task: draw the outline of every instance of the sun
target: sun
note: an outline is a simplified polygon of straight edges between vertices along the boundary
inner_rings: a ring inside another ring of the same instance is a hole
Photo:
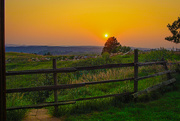
[[[108,34],[105,34],[106,39],[108,36]]]

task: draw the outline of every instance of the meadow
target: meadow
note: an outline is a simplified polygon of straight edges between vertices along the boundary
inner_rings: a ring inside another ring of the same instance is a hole
[[[116,63],[132,63],[134,59],[133,52],[126,55],[118,55],[110,57],[110,55],[106,53],[101,56],[97,56],[96,58],[92,58],[76,60],[73,60],[74,56],[73,55],[63,56],[40,55],[32,54],[21,53],[17,53],[8,52],[6,55],[6,70],[9,71],[32,70],[35,69],[48,69],[52,68],[52,59],[55,58],[57,59],[57,68],[69,67],[90,66],[107,64]],[[58,90],[58,101],[72,100],[74,99],[90,97],[99,96],[110,94],[115,94],[125,92],[132,92],[134,83],[130,81],[101,84],[72,89]],[[84,82],[98,81],[114,79],[121,79],[134,76],[134,71],[132,67],[123,67],[125,68],[106,69],[86,71],[75,72],[71,73],[58,73],[58,84],[72,84]],[[54,112],[54,107],[48,107],[49,111],[51,114],[59,117],[71,115],[77,115],[82,116],[79,114],[90,113],[93,111],[102,111],[106,109],[111,107],[120,105],[124,102],[129,102],[133,97],[116,97],[112,98],[97,99],[89,101],[81,101],[74,104],[62,106],[58,106],[58,112]],[[7,94],[7,107],[26,105],[43,103],[44,102],[54,102],[54,95],[53,91],[38,91],[40,92],[35,92],[17,93]],[[47,85],[53,85],[53,74],[32,74],[31,75],[27,75],[7,76],[7,89],[25,87],[33,87]],[[145,53],[140,51],[139,54],[139,62],[159,61],[163,58],[169,62],[175,62],[180,60],[180,55],[168,50],[162,49]],[[138,90],[142,90],[166,80],[167,80],[166,74],[162,76],[159,76],[142,80],[139,83]],[[160,72],[165,70],[161,65],[155,65],[153,66],[147,66],[139,68],[139,77],[144,76]],[[24,117],[28,110],[16,110],[12,111],[7,112],[8,121],[13,120],[20,120]],[[175,66],[169,66],[170,69],[175,69]],[[74,117],[70,117],[68,120]]]
[[[180,113],[179,109],[180,85],[179,81],[178,81],[173,84],[165,87],[164,87],[149,94],[138,98],[139,99],[135,101],[133,100],[128,101],[124,100],[121,99],[121,102],[118,102],[118,104],[111,105],[107,105],[105,109],[98,111],[93,111],[86,113],[70,115],[63,116],[61,119],[63,120],[70,121],[85,121],[83,120],[90,121],[127,121],[125,120],[130,121],[128,120],[135,121],[176,121],[180,120],[180,118],[179,113]],[[175,76],[177,80],[180,80],[180,75]]]

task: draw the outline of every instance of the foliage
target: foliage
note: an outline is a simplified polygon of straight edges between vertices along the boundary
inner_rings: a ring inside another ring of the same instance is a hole
[[[100,96],[110,94],[116,94],[124,92],[129,92],[133,91],[133,82],[129,81],[124,81],[126,82],[120,82],[103,84],[90,86],[83,87],[81,88],[59,91],[59,95],[58,99],[61,101],[67,100],[71,100],[81,98],[85,98],[89,97]],[[59,110],[58,115],[60,116],[65,115],[69,115],[83,113],[93,111],[97,111],[102,107],[101,109],[104,109],[105,105],[110,105],[114,103],[112,100],[115,98],[108,98],[106,99],[100,99],[96,101],[90,101],[76,102],[76,104],[64,106],[59,107]],[[97,71],[96,73],[92,73],[82,74],[79,78],[78,80],[73,80],[72,83],[78,83],[96,81],[106,80],[113,79],[120,79],[129,77],[133,77],[133,68],[125,68],[123,69],[109,69],[105,71]],[[147,79],[143,80],[139,82],[139,90],[142,90],[152,85],[157,84],[165,79],[161,77],[153,77],[155,78]],[[149,74],[154,74],[154,68],[156,67],[144,67],[139,69],[139,74],[142,75],[141,72],[145,77]],[[53,101],[53,95],[47,99],[47,103]],[[146,69],[150,69],[152,70],[148,73],[144,74],[144,70],[148,70]],[[116,103],[122,103],[120,102],[124,99],[118,99]],[[159,71],[163,71],[160,69],[164,69],[162,67],[158,67]],[[48,109],[53,110],[53,107]]]
[[[174,55],[173,51],[170,51],[163,48],[159,48],[161,49],[151,51],[145,54],[144,61],[148,62],[149,61],[161,61],[163,57],[165,60],[169,60],[167,59],[172,60],[173,60],[173,55]]]
[[[41,103],[45,101],[53,92],[51,91],[46,90],[48,91],[42,91],[30,92],[26,95],[26,99],[27,98],[31,99],[31,101],[38,104],[39,103]],[[43,80],[41,77],[39,85],[37,82],[36,85],[38,86],[42,86],[53,85],[53,78],[52,74],[44,74]]]
[[[102,54],[105,52],[111,53],[113,49],[114,50],[117,46],[121,45],[120,44],[116,39],[115,37],[112,37],[108,38],[108,40],[106,42],[102,51]]]
[[[180,74],[180,64],[179,64],[175,66],[175,68],[176,72]]]
[[[130,47],[126,46],[119,46],[115,49],[114,53],[120,52],[125,53],[130,51],[132,49]]]
[[[24,118],[27,111],[28,110],[18,109],[20,110],[7,111],[7,121],[22,121],[23,117]]]
[[[28,99],[23,98],[24,94],[14,93],[12,94],[6,94],[6,101],[7,99],[6,103],[6,107],[20,106],[24,105],[28,105],[33,104],[29,102],[31,101],[26,100]],[[21,121],[24,117],[27,111],[27,109],[21,109],[17,110],[11,110],[7,111],[7,121]]]
[[[164,120],[162,121],[170,120],[175,121],[180,120],[179,113],[180,113],[179,108],[179,98],[180,85],[179,81],[177,81],[175,85],[170,85],[162,89],[153,92],[148,95],[144,95],[144,96],[137,99],[135,104],[131,99],[129,103],[116,102],[115,101],[113,106],[111,102],[110,104],[107,103],[104,109],[105,110],[95,111],[91,111],[76,115],[67,115],[66,117],[66,121],[69,121],[74,120],[72,121],[86,120],[91,121],[96,120],[100,121],[117,120],[130,120],[141,121],[148,120],[146,121],[155,120]],[[177,80],[179,80],[180,80],[180,76],[177,76]]]
[[[49,52],[48,52],[43,55],[53,55]]]
[[[102,57],[106,64],[111,61],[110,56],[111,55],[107,52],[104,52],[102,55]]]
[[[115,53],[120,52],[125,53],[131,50],[131,48],[126,46],[121,46],[119,42],[117,41],[115,37],[112,37],[108,38],[107,42],[106,42],[104,47],[102,51],[102,54],[106,52],[110,54],[111,53]]]
[[[166,37],[165,40],[171,41],[177,44],[180,43],[180,17],[178,17],[178,20],[174,21],[171,26],[169,23],[167,26],[170,31],[173,35],[173,36]]]
[[[102,57],[93,58],[89,58],[85,60],[83,60],[73,61],[71,64],[67,65],[71,67],[86,66],[95,66],[107,64],[117,63],[121,63],[122,61],[121,57],[115,58],[111,58],[109,53],[107,52],[106,52],[102,54]]]
[[[33,61],[27,62],[28,59],[33,58],[37,58],[40,60],[45,57],[52,58],[57,58],[57,68],[68,67],[91,66],[107,64],[112,63],[126,63],[133,62],[133,55],[123,55],[125,56],[119,55],[110,57],[109,53],[104,53],[101,57],[70,61],[62,61],[58,60],[60,58],[63,56],[41,56],[32,54],[16,53],[8,53],[6,56],[6,60],[8,59],[12,60],[10,62],[6,63],[7,71],[11,71],[15,70],[17,71],[22,70],[43,69],[52,68],[52,59],[44,61]],[[130,68],[123,68],[105,69],[82,71],[70,73],[58,73],[58,84],[72,84],[86,82],[107,80],[114,79],[121,79],[129,77],[133,77],[133,68],[129,67]],[[133,81],[126,81],[124,82],[120,82],[103,84],[93,85],[75,89],[59,90],[58,93],[58,100],[60,101],[87,97],[100,96],[108,94],[114,94],[124,92],[133,91]],[[50,74],[36,74],[32,75],[27,75],[7,76],[7,89],[13,88],[42,86],[49,85],[53,85],[53,76]],[[97,111],[101,109],[105,109],[106,105],[116,104],[119,105],[123,99],[118,101],[114,101],[114,98],[109,98],[105,99],[92,101],[87,101],[77,102],[76,105],[60,106],[59,109],[58,115],[75,114],[79,112],[90,112],[93,110]],[[19,95],[20,99],[16,94],[16,96],[10,95],[7,97],[8,105],[7,107],[22,105],[35,104],[45,102],[50,102],[54,101],[53,92],[39,91],[41,92],[33,92],[21,94]],[[157,84],[165,79],[166,76],[161,76],[153,78],[139,81],[139,90],[144,89],[152,85]],[[161,67],[148,67],[139,67],[139,75],[142,76],[146,76],[146,75],[161,71]],[[22,110],[13,112],[12,110],[7,113],[13,117],[20,115],[22,115],[18,117],[23,117],[26,111],[27,110]],[[153,54],[149,53],[145,54],[139,54],[139,60],[140,62],[144,61],[149,56],[154,57],[158,52]],[[167,59],[173,59],[175,58],[180,60],[180,57],[170,52],[172,51],[162,50],[165,51],[164,57],[167,53],[171,53],[170,54]],[[49,110],[54,110],[54,108],[50,106]]]

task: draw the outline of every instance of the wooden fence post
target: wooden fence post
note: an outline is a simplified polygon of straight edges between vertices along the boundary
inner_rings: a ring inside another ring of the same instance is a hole
[[[134,92],[137,92],[138,90],[138,49],[135,49],[134,52]]]
[[[169,70],[167,66],[167,60],[166,62],[164,58],[162,58],[162,61],[164,61],[163,65],[165,70],[168,71]],[[167,78],[169,79],[173,78],[172,77],[170,73],[167,73]]]
[[[54,90],[54,102],[57,103],[58,101],[58,97],[57,90]],[[55,87],[57,84],[57,72],[54,72],[53,74],[54,82]],[[57,70],[56,59],[53,59],[53,67],[54,71],[56,68]],[[55,106],[55,112],[59,111],[58,110],[58,106]]]
[[[4,31],[4,0],[0,0],[0,121],[6,121],[6,77],[5,73],[6,75],[5,69],[6,71],[5,66],[5,46]]]

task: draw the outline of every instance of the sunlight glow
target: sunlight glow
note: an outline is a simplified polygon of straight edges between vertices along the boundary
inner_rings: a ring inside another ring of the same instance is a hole
[[[172,24],[178,18],[180,11],[179,7],[180,3],[180,0],[5,0],[5,38],[6,44],[25,45],[31,45],[68,46],[81,46],[90,46],[104,46],[104,42],[109,37],[113,36],[124,45],[129,46],[147,48],[155,48],[164,47],[170,48],[176,46],[175,44],[165,40],[164,38],[172,34],[167,27],[168,24]],[[179,47],[180,44],[177,45]]]
[[[106,39],[108,36],[108,34],[105,34]]]

